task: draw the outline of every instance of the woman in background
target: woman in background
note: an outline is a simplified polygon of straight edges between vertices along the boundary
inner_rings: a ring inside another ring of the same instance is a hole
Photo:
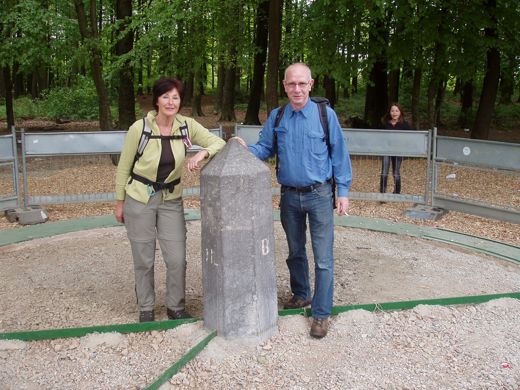
[[[392,170],[394,181],[394,194],[400,194],[401,190],[401,182],[400,169],[403,157],[393,156],[383,156],[380,183],[380,192],[385,193],[386,192],[389,169],[390,165],[392,165]],[[383,124],[385,129],[398,130],[410,130],[411,128],[404,118],[404,113],[401,107],[398,103],[392,103],[388,111],[382,119]]]

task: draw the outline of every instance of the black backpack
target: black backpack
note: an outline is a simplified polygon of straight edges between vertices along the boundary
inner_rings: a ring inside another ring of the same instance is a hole
[[[318,106],[320,114],[320,122],[324,131],[325,136],[325,140],[328,148],[329,158],[331,158],[330,131],[328,121],[327,106],[330,106],[330,103],[328,99],[323,97],[310,97],[311,101],[315,102]],[[287,103],[279,108],[276,116],[274,124],[274,128],[278,127],[285,110]],[[275,130],[274,134],[275,168],[276,173],[278,176],[278,153],[277,134]],[[334,173],[332,173],[331,181],[333,197],[333,207],[336,208],[336,201],[335,203],[336,196],[335,192],[336,188],[336,184],[334,176]]]

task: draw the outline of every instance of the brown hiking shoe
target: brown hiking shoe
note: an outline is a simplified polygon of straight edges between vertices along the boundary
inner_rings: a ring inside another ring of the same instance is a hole
[[[313,318],[313,321],[311,326],[310,335],[315,338],[322,338],[326,336],[328,331],[328,320],[327,318],[321,319]]]
[[[173,320],[184,319],[193,317],[188,313],[188,312],[183,309],[175,311],[168,308],[167,309],[167,313],[168,319]]]
[[[311,300],[305,300],[301,298],[294,295],[293,296],[289,301],[288,301],[284,304],[283,308],[286,309],[292,309],[303,308],[311,304]]]
[[[150,311],[140,311],[139,314],[139,322],[150,322],[154,321],[154,311],[152,310]]]

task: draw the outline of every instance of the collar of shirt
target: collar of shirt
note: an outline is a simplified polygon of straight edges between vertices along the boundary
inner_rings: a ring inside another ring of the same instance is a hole
[[[305,119],[309,118],[312,114],[313,104],[315,104],[315,103],[311,101],[310,96],[307,102],[304,107],[300,110],[295,110],[289,102],[288,106],[289,112],[290,113],[289,117],[291,117],[297,113],[299,113],[298,112],[302,114]]]

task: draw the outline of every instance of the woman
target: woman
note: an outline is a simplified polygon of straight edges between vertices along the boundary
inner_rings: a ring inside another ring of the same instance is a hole
[[[153,321],[155,317],[154,267],[156,239],[158,239],[166,266],[166,297],[167,315],[170,320],[191,317],[185,310],[186,231],[180,179],[182,175],[186,151],[192,142],[204,148],[187,160],[187,167],[190,172],[199,171],[201,162],[219,152],[225,145],[224,141],[211,133],[193,119],[179,115],[183,93],[183,85],[178,79],[166,77],[156,81],[153,87],[153,105],[155,110],[148,113],[145,119],[137,121],[129,128],[124,144],[117,170],[115,216],[117,221],[125,224],[132,251],[135,275],[135,286],[140,322]],[[140,157],[136,154],[145,127],[151,128],[151,135]]]
[[[386,190],[390,163],[392,166],[392,171],[394,179],[394,194],[400,194],[401,190],[401,185],[400,168],[403,158],[396,156],[383,156],[380,183],[380,192],[385,194]],[[383,124],[385,129],[398,130],[410,130],[410,125],[404,120],[404,113],[401,107],[398,103],[392,103],[388,111],[382,119]]]

